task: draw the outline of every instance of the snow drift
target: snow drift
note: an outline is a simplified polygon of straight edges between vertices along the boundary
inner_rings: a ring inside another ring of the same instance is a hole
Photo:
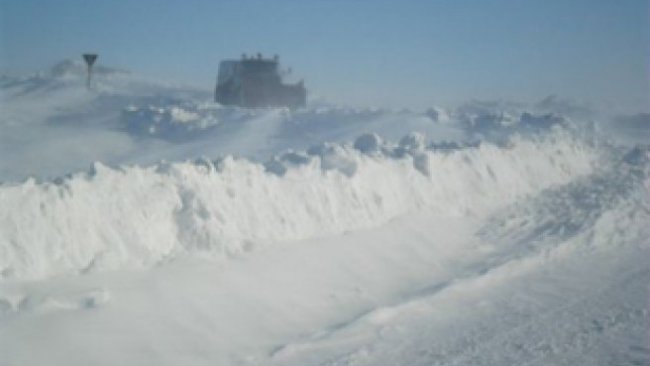
[[[89,172],[77,174],[51,182],[38,182],[30,178],[25,183],[0,186],[0,271],[4,278],[35,278],[105,269],[148,267],[185,253],[224,258],[251,250],[256,246],[331,234],[379,225],[391,219],[414,210],[427,209],[445,215],[482,215],[526,195],[590,172],[598,156],[593,149],[559,131],[541,140],[515,139],[507,148],[489,144],[457,149],[425,147],[420,136],[408,136],[396,147],[364,135],[357,140],[356,146],[324,144],[310,149],[307,153],[287,152],[264,164],[228,157],[215,161],[204,160],[182,163],[160,163],[149,167],[127,166],[112,169],[96,162]]]

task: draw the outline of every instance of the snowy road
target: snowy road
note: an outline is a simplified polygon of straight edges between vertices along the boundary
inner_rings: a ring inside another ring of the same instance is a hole
[[[646,243],[644,248],[624,248],[596,253],[586,253],[582,250],[562,248],[554,252],[510,262],[479,275],[458,280],[421,297],[396,305],[379,308],[348,324],[314,340],[285,345],[273,358],[276,364],[353,365],[491,365],[515,364],[520,365],[645,365],[650,361],[649,342],[650,317],[648,310],[650,287],[649,249]]]

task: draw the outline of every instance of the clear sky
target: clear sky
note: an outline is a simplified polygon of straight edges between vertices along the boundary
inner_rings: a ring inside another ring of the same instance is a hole
[[[282,61],[304,79],[309,90],[330,100],[352,104],[423,108],[428,105],[451,105],[471,99],[536,101],[550,94],[596,103],[613,103],[635,109],[647,109],[649,102],[650,0],[471,0],[443,1],[279,0],[239,1],[195,0],[0,0],[0,69],[6,73],[21,73],[44,69],[65,58],[79,57],[83,51],[97,51],[104,65],[125,68],[141,74],[213,88],[219,60],[259,51],[268,55],[279,53]]]

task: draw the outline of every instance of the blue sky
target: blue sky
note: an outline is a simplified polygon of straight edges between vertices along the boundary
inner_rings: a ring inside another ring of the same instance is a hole
[[[309,90],[330,100],[352,104],[423,108],[429,105],[452,105],[471,99],[536,101],[550,94],[596,103],[611,103],[633,109],[646,109],[649,103],[650,1],[550,0],[494,0],[423,1],[297,0],[235,1],[197,0],[175,1],[153,0],[0,0],[0,69],[6,73],[23,73],[44,69],[65,58],[76,57],[87,49],[99,52],[101,64],[129,69],[145,75],[190,83],[206,88],[213,88],[219,60],[259,51],[265,54],[279,54],[282,61],[304,79]]]

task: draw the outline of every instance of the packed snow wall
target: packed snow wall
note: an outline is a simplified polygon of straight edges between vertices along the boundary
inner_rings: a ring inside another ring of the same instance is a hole
[[[421,135],[408,135],[397,145],[386,144],[374,135],[363,135],[353,145],[319,145],[305,152],[289,152],[277,156],[264,164],[228,157],[215,161],[204,160],[182,163],[160,163],[149,167],[129,166],[111,168],[96,162],[89,172],[79,173],[50,182],[38,182],[32,179],[20,184],[0,185],[0,272],[3,278],[36,278],[106,269],[147,267],[187,253],[224,258],[252,250],[257,246],[332,234],[376,226],[405,213],[422,209],[431,210],[441,215],[464,216],[482,216],[521,197],[591,172],[598,158],[597,150],[561,132],[536,140],[514,139],[506,146],[483,144],[469,147],[425,145]]]

